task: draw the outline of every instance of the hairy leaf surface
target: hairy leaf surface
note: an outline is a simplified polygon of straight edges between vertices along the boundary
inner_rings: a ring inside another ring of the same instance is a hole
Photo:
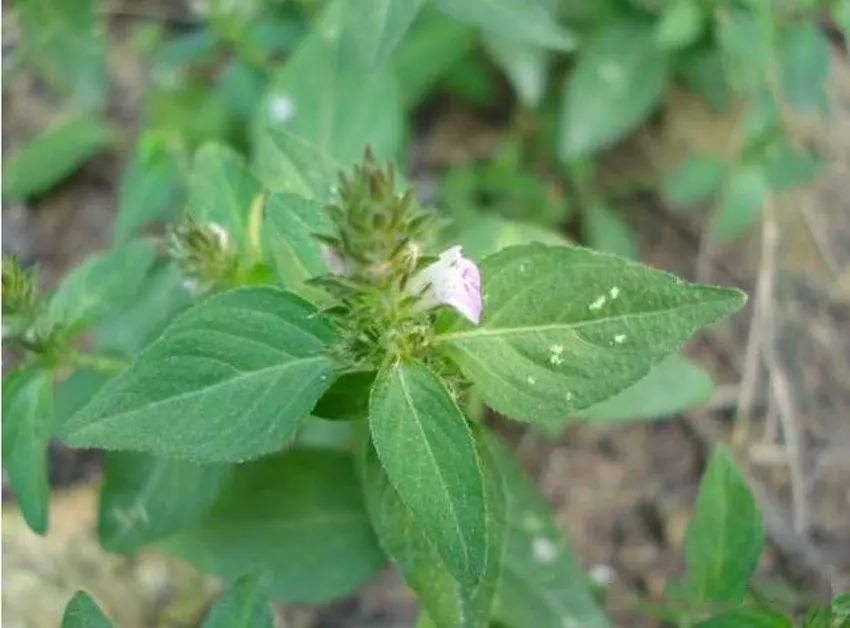
[[[130,368],[102,389],[89,404],[76,413],[61,429],[66,441],[73,446],[138,451],[202,462],[239,461],[273,451],[301,425],[331,380],[332,365],[324,350],[332,335],[329,326],[306,301],[271,287],[241,288],[212,296],[181,314],[167,327],[162,336],[141,353]]]

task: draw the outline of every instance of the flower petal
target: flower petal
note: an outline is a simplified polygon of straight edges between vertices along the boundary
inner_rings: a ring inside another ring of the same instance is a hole
[[[412,278],[408,287],[409,293],[420,296],[419,308],[424,310],[443,305],[449,305],[457,310],[474,324],[478,324],[482,308],[480,288],[480,274],[476,264],[463,256],[461,246],[454,246],[443,252],[437,261],[423,269]]]

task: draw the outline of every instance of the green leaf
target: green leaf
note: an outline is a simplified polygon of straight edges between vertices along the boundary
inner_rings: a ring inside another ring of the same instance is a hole
[[[267,585],[261,575],[251,574],[240,578],[228,588],[212,607],[209,613],[202,623],[201,628],[274,628],[274,621],[265,591]]]
[[[785,138],[781,138],[771,143],[762,156],[762,163],[770,186],[772,190],[782,191],[811,181],[823,164],[823,160],[817,156],[810,153],[799,150]]]
[[[728,611],[696,624],[696,628],[792,628],[793,624],[787,616],[780,612],[765,608],[740,608]]]
[[[485,570],[477,585],[472,587],[459,583],[442,557],[392,485],[371,443],[367,442],[361,449],[360,468],[369,514],[382,546],[398,566],[409,586],[416,592],[434,625],[447,628],[487,626],[500,569],[504,529],[505,509],[502,480],[492,458],[481,427],[473,427],[473,434],[485,481],[487,515],[485,519],[486,531],[485,541],[486,545]]]
[[[15,4],[23,34],[22,40],[24,56],[35,64],[46,79],[54,86],[69,94],[79,104],[85,107],[101,107],[105,98],[107,85],[105,54],[105,29],[98,15],[98,3],[94,0],[24,0]]]
[[[336,178],[343,167],[316,146],[303,138],[281,129],[267,128],[258,136],[255,157],[255,170],[267,188],[273,191],[291,193],[324,204],[330,200]]]
[[[200,518],[211,506],[229,470],[229,466],[224,464],[197,465],[189,462],[127,452],[109,452],[105,458],[104,481],[100,499],[98,523],[98,535],[104,548],[111,551],[127,552],[176,532]]]
[[[474,327],[458,318],[435,338],[437,343],[461,368],[490,407],[512,418],[546,423],[556,421],[617,394],[646,375],[652,367],[675,350],[698,329],[740,309],[746,297],[738,290],[684,282],[671,275],[621,258],[577,247],[532,245],[512,247],[485,259],[481,265],[484,306],[480,326]]]
[[[768,182],[762,169],[757,167],[746,167],[731,172],[721,193],[719,203],[711,222],[710,231],[714,236],[722,239],[729,238],[739,234],[756,221],[761,212],[762,206],[769,193]]]
[[[536,107],[541,103],[546,91],[549,70],[552,59],[551,54],[545,49],[532,44],[522,43],[494,35],[487,35],[482,42],[490,56],[505,74],[516,92],[520,102],[527,107]]]
[[[780,130],[782,125],[778,105],[769,86],[765,85],[749,94],[744,106],[744,114],[739,133],[744,146],[748,149],[748,153],[757,153],[765,142],[770,142]]]
[[[518,627],[561,628],[568,626],[587,628],[603,628],[610,625],[595,601],[572,552],[560,533],[546,501],[507,448],[494,437],[490,442],[505,481],[508,511],[507,526],[502,571],[495,602],[494,618],[506,626]]]
[[[785,97],[793,107],[802,112],[813,112],[824,106],[826,101],[824,89],[825,81],[829,68],[830,46],[828,39],[815,21],[798,21],[779,34],[778,59],[780,70],[780,80]]]
[[[271,78],[260,122],[261,127],[284,128],[314,144],[323,152],[347,166],[359,160],[368,144],[380,160],[392,160],[400,147],[404,130],[400,97],[394,77],[387,67],[369,68],[358,62],[359,55],[356,43],[346,36],[344,3],[331,3],[319,17],[319,22],[281,69]]]
[[[829,607],[819,604],[815,604],[809,607],[802,622],[802,628],[834,628],[830,625],[831,613]]]
[[[439,84],[439,90],[452,95],[468,105],[486,107],[499,99],[499,95],[492,71],[484,57],[477,54],[470,54],[460,59],[446,71]]]
[[[843,592],[835,595],[831,601],[830,610],[836,620],[845,622],[850,621],[850,592]]]
[[[582,223],[583,239],[586,244],[596,250],[629,258],[637,258],[639,252],[637,243],[629,225],[621,215],[607,204],[597,202],[588,206],[585,210]]]
[[[658,44],[665,49],[676,50],[689,46],[698,40],[705,27],[708,16],[699,0],[672,0],[664,5],[660,18],[655,28],[655,38]]]
[[[201,569],[231,579],[254,569],[267,569],[271,574],[270,593],[285,600],[317,602],[348,593],[371,576],[385,562],[368,520],[350,456],[330,450],[300,448],[238,466],[227,482],[211,511],[195,525],[165,541],[164,545],[167,550],[190,561]]]
[[[368,417],[370,391],[376,375],[374,371],[357,371],[341,375],[329,388],[317,403],[313,411],[315,416],[331,420],[356,420],[363,419]]]
[[[333,224],[320,203],[291,194],[282,193],[268,196],[264,208],[265,215],[263,236],[266,240],[265,248],[272,257],[272,263],[283,284],[295,292],[309,298],[322,291],[317,288],[303,285],[306,280],[326,274],[328,267],[322,244],[315,236],[316,234],[331,235],[333,231]]]
[[[86,114],[58,123],[18,148],[17,150],[3,159],[3,174],[2,193],[4,198],[11,200],[25,199],[46,191],[70,175],[82,164],[108,144],[111,139],[111,130],[98,118]]]
[[[213,141],[239,141],[246,130],[223,94],[212,85],[201,69],[187,68],[183,71],[171,72],[163,76],[159,83],[155,82],[146,89],[144,102],[146,118],[156,122],[156,133],[190,153],[206,142]]]
[[[669,202],[676,205],[694,205],[708,201],[712,198],[721,186],[726,170],[725,162],[715,156],[704,154],[697,154],[689,156],[682,160],[664,180],[662,188],[665,199]]]
[[[511,246],[536,242],[547,244],[565,244],[566,240],[560,233],[532,224],[501,218],[490,213],[478,212],[467,221],[458,236],[458,241],[463,247],[464,256],[477,261],[504,248]]]
[[[416,363],[399,363],[379,373],[373,388],[369,406],[369,422],[376,451],[394,488],[443,559],[450,572],[465,585],[476,584],[483,574],[486,564],[485,505],[484,487],[480,465],[469,427],[455,401],[439,377],[425,367]]]
[[[127,305],[136,295],[146,278],[155,258],[155,243],[151,240],[137,240],[97,254],[87,259],[67,275],[51,298],[48,307],[49,316],[52,320],[74,329],[83,327],[95,322],[110,312]]]
[[[424,11],[410,32],[400,44],[392,59],[399,86],[399,91],[406,107],[411,108],[415,106],[430,93],[437,83],[447,75],[453,68],[470,54],[476,42],[476,34],[473,29],[443,14],[433,11]]]
[[[251,244],[248,230],[249,217],[254,200],[261,191],[259,184],[247,167],[242,157],[232,149],[222,144],[207,143],[196,152],[192,168],[187,212],[200,223],[213,222],[218,223],[229,232],[236,242],[247,248]]]
[[[113,624],[110,621],[103,613],[92,598],[85,591],[78,591],[71,599],[65,609],[62,619],[61,628],[112,628]]]
[[[368,67],[375,67],[381,65],[389,54],[402,39],[425,0],[364,0],[351,4],[352,19],[351,28]]]
[[[61,425],[88,402],[101,387],[110,379],[110,375],[101,371],[84,368],[75,371],[55,386],[54,393],[52,431],[58,431]]]
[[[162,261],[155,264],[141,285],[139,285],[133,299],[122,308],[109,313],[94,330],[95,344],[99,351],[109,353],[118,353],[128,356],[133,356],[158,336],[173,317],[191,303],[191,298],[183,283],[183,279],[177,265],[171,261]]]
[[[234,56],[220,73],[216,82],[216,90],[227,104],[232,113],[249,129],[253,117],[257,114],[265,88],[265,73],[247,58],[238,56]],[[253,42],[248,41],[246,45],[242,43],[246,41],[246,30],[243,30],[239,42],[234,42],[234,45],[254,46]]]
[[[653,111],[662,95],[668,76],[668,55],[655,45],[651,29],[638,23],[620,22],[607,26],[592,37],[581,48],[575,65],[567,80],[563,97],[559,140],[559,151],[562,158],[567,160],[588,154],[605,147],[625,136]]]
[[[674,353],[666,358],[651,370],[644,378],[615,396],[580,412],[579,416],[586,419],[619,421],[621,420],[665,418],[706,402],[712,393],[713,383],[710,375],[694,362]]]
[[[171,39],[166,40],[155,52],[150,62],[151,74],[154,83],[166,83],[181,74],[187,73],[191,64],[200,62],[206,57],[214,53],[219,42],[218,38],[212,30],[204,27],[200,27],[177,34]]]
[[[723,63],[720,52],[716,47],[705,49],[698,49],[686,52],[681,52],[676,56],[677,66],[677,71],[681,76],[684,84],[717,112],[725,112],[730,100],[730,87],[725,79]]]
[[[692,605],[702,608],[720,604],[738,604],[742,599],[749,580],[755,568],[764,543],[763,523],[753,495],[725,447],[717,445],[701,480],[694,514],[687,528],[685,542],[685,559],[687,570],[685,591]]]
[[[771,42],[771,25],[762,20],[749,8],[730,6],[719,8],[715,13],[717,23],[714,29],[717,47],[720,51],[725,76],[728,83],[737,91],[752,94],[760,89],[768,75],[773,56]]]
[[[141,154],[136,154],[123,173],[119,186],[117,211],[113,228],[113,243],[118,244],[125,242],[144,227],[159,220],[167,219],[180,200],[183,193],[178,164],[169,152],[147,157]]]
[[[11,372],[4,378],[2,400],[2,451],[3,467],[8,475],[9,481],[17,496],[19,506],[26,522],[35,533],[43,534],[47,531],[48,517],[49,491],[47,471],[47,450],[52,424],[52,401],[51,390],[52,384],[50,372],[42,370],[17,370]]]
[[[500,36],[516,41],[559,50],[569,50],[575,46],[574,36],[558,23],[549,3],[539,0],[436,0],[435,4],[438,8],[459,20],[478,26]]]
[[[332,330],[307,302],[269,286],[235,289],[209,297],[176,318],[159,339],[142,352],[130,368],[103,388],[88,405],[73,416],[62,428],[62,436],[71,446],[138,451],[201,462],[238,461],[274,451],[299,428],[330,381],[332,365],[324,353]]]

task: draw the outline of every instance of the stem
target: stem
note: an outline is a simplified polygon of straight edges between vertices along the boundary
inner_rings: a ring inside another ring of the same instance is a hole
[[[115,373],[123,370],[130,364],[124,359],[102,354],[85,353],[74,350],[68,356],[68,361],[75,366],[88,368],[106,373]]]

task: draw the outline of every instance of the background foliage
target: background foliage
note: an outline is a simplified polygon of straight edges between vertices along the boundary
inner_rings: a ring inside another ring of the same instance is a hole
[[[446,219],[444,243],[460,242],[481,265],[490,300],[480,328],[444,316],[436,340],[478,389],[465,412],[480,414],[480,402],[555,435],[573,421],[624,421],[672,416],[712,396],[709,373],[675,350],[698,328],[741,306],[738,293],[700,285],[681,286],[672,276],[624,261],[644,255],[622,201],[648,193],[686,215],[710,208],[705,237],[718,243],[743,238],[772,199],[819,176],[825,160],[797,136],[791,118],[823,113],[831,34],[850,28],[847,3],[809,0],[768,3],[743,0],[602,1],[368,0],[361,2],[194,2],[176,26],[159,19],[142,19],[131,28],[132,52],[146,61],[138,120],[130,128],[112,111],[108,67],[110,12],[94,0],[21,0],[10,10],[21,33],[6,77],[33,76],[54,101],[51,121],[4,157],[3,199],[31,203],[60,192],[74,173],[106,155],[129,154],[117,188],[111,248],[85,260],[33,308],[38,341],[50,348],[10,372],[4,380],[4,466],[29,526],[43,534],[48,527],[47,443],[56,435],[72,446],[108,448],[97,530],[104,548],[124,552],[152,543],[234,583],[205,621],[225,626],[234,612],[256,626],[268,622],[265,598],[318,602],[352,591],[391,557],[424,604],[423,625],[481,625],[489,611],[504,625],[607,625],[608,620],[543,499],[501,442],[468,427],[461,410],[427,367],[413,362],[378,374],[370,419],[374,448],[347,427],[330,448],[318,416],[340,418],[332,406],[359,407],[348,398],[328,401],[330,329],[313,315],[318,292],[303,281],[328,269],[316,235],[333,229],[320,210],[333,197],[337,172],[359,161],[367,144],[380,160],[398,164]],[[790,625],[799,607],[772,604],[748,585],[763,545],[763,525],[754,497],[726,449],[719,447],[708,461],[684,544],[684,565],[652,612],[682,625]],[[609,165],[621,148],[657,126],[672,95],[681,91],[734,118],[734,140],[726,153],[689,153],[662,171],[638,168],[624,176]],[[186,216],[224,226],[240,262],[225,259],[220,288],[278,282],[300,296],[252,286],[192,303],[178,264],[162,247],[162,226]],[[500,122],[492,150],[425,169],[421,139],[436,108],[466,108]],[[87,596],[73,598],[62,625],[95,625],[105,621]],[[558,373],[551,348],[583,325],[589,308],[600,317],[555,359],[582,365],[581,373]],[[418,416],[419,403],[434,417],[434,428],[399,435],[398,415]],[[524,272],[543,278],[526,292],[535,311],[511,307],[511,296],[525,284]],[[844,612],[840,599],[810,621],[826,627]],[[572,240],[621,257],[541,246]],[[506,512],[505,530],[493,530],[484,507]],[[199,335],[215,338],[202,355],[188,348]],[[290,450],[257,459],[288,438],[297,439]],[[611,342],[635,353],[630,361],[612,357]],[[459,510],[463,526],[442,516]],[[245,576],[259,562],[269,573]],[[492,255],[506,246],[539,243]],[[8,291],[4,262],[4,324]]]

